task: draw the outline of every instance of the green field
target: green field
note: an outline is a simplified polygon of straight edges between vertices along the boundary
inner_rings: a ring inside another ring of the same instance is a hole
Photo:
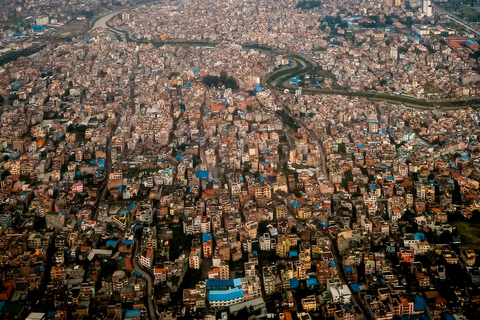
[[[480,244],[480,224],[466,221],[456,221],[452,223],[452,226],[456,227],[458,231],[458,233],[461,237],[463,242],[466,244]]]

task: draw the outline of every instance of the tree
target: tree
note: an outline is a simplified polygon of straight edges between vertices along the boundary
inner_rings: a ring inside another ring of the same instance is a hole
[[[320,7],[320,1],[312,0],[308,1],[299,1],[296,6],[296,8],[300,8],[304,10],[308,10],[313,9],[319,7]]]
[[[224,84],[226,80],[228,77],[228,73],[226,71],[222,71],[220,74],[219,78],[219,82]]]
[[[406,228],[407,233],[417,233],[418,231],[418,224],[415,222],[413,222],[412,225]]]
[[[450,232],[451,231],[446,230],[441,234],[439,238],[439,242],[445,244],[449,244],[453,242],[453,238]]]
[[[202,82],[205,86],[212,87],[217,87],[219,83],[219,78],[220,77],[211,75],[207,75],[202,78]]]
[[[227,77],[224,83],[225,87],[225,88],[236,89],[238,88],[238,86],[237,82],[235,78],[231,76],[230,76],[228,77]]]

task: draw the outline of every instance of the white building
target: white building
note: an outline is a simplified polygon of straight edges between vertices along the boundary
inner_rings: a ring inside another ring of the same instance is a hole
[[[42,17],[38,17],[35,19],[36,25],[43,26],[48,24],[49,22],[49,17],[47,16],[40,16]]]
[[[425,15],[425,16],[429,17],[433,16],[434,12],[434,9],[432,3],[431,5],[431,0],[423,0],[422,11]]]
[[[262,236],[261,236],[259,240],[260,250],[264,251],[268,251],[271,250],[271,241],[270,234],[268,233],[266,233]]]

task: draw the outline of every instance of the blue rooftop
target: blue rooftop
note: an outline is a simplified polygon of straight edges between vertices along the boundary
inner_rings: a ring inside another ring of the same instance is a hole
[[[297,278],[291,278],[290,281],[290,288],[294,289],[298,287],[299,286],[299,282]]]
[[[234,289],[226,290],[218,290],[210,291],[209,294],[209,301],[228,301],[240,298],[244,297],[243,296],[243,290],[238,288],[232,288]]]
[[[109,246],[116,246],[117,244],[117,240],[107,240],[106,245]]]
[[[315,278],[311,278],[306,280],[307,282],[307,286],[309,286],[310,287],[319,285],[318,280]]]
[[[197,171],[196,173],[196,177],[201,180],[204,178],[205,178],[208,183],[209,181],[209,172],[207,171]]]
[[[420,296],[416,296],[414,300],[414,310],[416,313],[423,312],[426,310],[426,304],[425,300],[421,297]]]
[[[217,287],[221,286],[230,287],[241,287],[241,280],[238,278],[235,279],[223,280],[210,279],[205,282],[207,288],[210,287]]]
[[[125,319],[134,318],[140,317],[141,315],[141,309],[133,309],[129,310],[126,310],[125,313]]]
[[[207,241],[212,239],[212,235],[206,233],[202,233],[202,242],[207,242]]]
[[[354,292],[358,292],[360,291],[360,287],[363,286],[363,283],[354,283],[350,285],[352,286],[351,287]]]
[[[414,234],[415,239],[419,241],[423,241],[425,240],[425,236],[424,233],[422,233],[418,232]]]

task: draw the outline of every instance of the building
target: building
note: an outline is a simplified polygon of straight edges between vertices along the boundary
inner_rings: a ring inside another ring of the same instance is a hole
[[[0,227],[4,228],[5,229],[11,227],[12,227],[12,218],[11,213],[7,212],[8,213],[4,213],[0,214]]]
[[[240,287],[227,290],[213,290],[208,293],[208,299],[210,306],[214,308],[217,307],[225,307],[240,303],[244,301],[243,291]]]
[[[301,303],[304,310],[308,312],[316,310],[317,307],[315,295],[311,295],[301,299]]]
[[[46,315],[45,313],[35,312],[31,312],[26,318],[25,320],[42,320],[46,319]]]
[[[425,16],[429,17],[433,16],[434,12],[434,8],[432,4],[431,5],[431,0],[423,0],[422,5],[422,11],[425,15]]]
[[[478,44],[475,40],[469,39],[466,42],[466,46],[471,49],[476,51],[477,50],[479,49],[479,45]]]
[[[141,254],[140,255],[140,263],[144,266],[149,269],[152,267],[154,255],[154,250],[152,249],[150,249],[145,251]]]
[[[192,251],[190,252],[189,259],[189,267],[195,269],[200,269],[201,261],[201,249],[199,248],[192,248]]]
[[[167,279],[167,275],[166,268],[164,267],[162,268],[154,268],[154,272],[155,284],[161,283],[166,281]]]
[[[244,267],[245,265],[245,276],[248,277],[252,277],[256,275],[256,273],[255,262],[245,262]]]
[[[276,246],[276,253],[279,257],[283,258],[288,256],[290,249],[290,242],[289,238],[284,235],[280,235],[278,238],[278,242]]]
[[[39,16],[41,17],[37,17],[35,20],[36,25],[40,26],[44,26],[48,24],[49,22],[49,17],[47,16]]]
[[[219,269],[219,279],[222,280],[228,280],[230,277],[229,270],[229,266],[228,262],[224,261],[222,261],[222,262]]]
[[[267,251],[271,250],[271,240],[269,232],[264,234],[259,239],[259,243],[261,252],[262,251]]]
[[[118,270],[114,272],[112,276],[112,281],[113,291],[116,292],[120,292],[123,287],[127,286],[128,281],[125,271],[121,270]]]
[[[206,280],[205,285],[208,297],[208,301],[211,307],[225,307],[240,303],[244,301],[244,294],[242,288],[242,284],[241,279],[237,278],[232,280]]]
[[[468,266],[474,266],[476,261],[476,255],[475,251],[471,250],[462,250],[460,253],[462,261]]]

